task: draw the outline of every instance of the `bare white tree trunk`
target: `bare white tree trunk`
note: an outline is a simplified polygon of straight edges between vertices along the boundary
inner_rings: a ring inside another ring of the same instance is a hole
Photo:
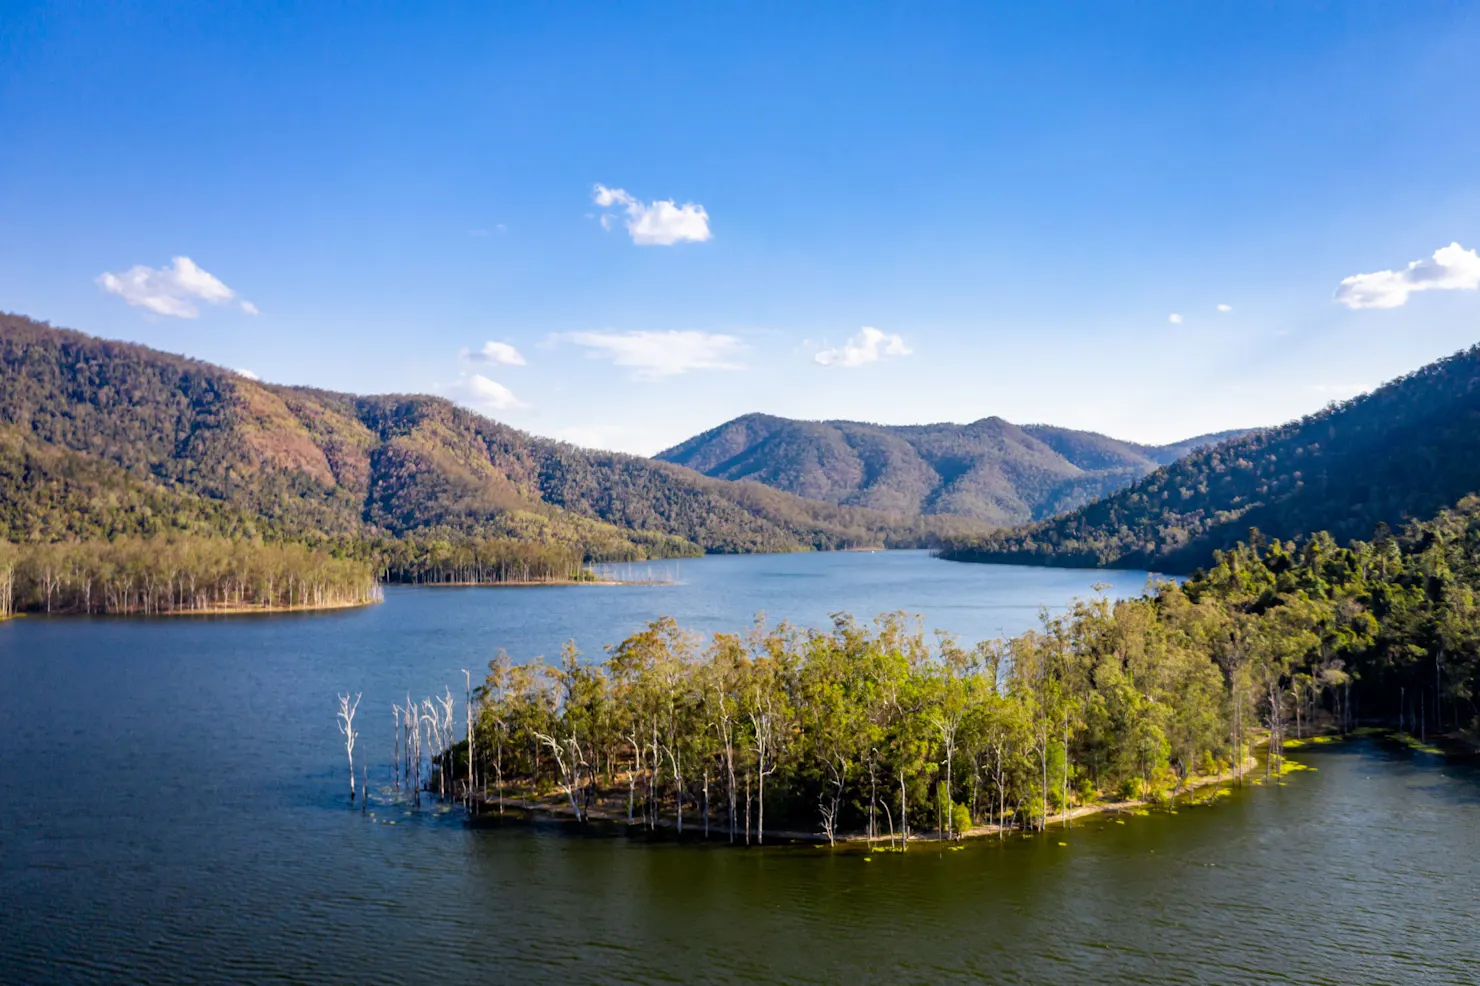
[[[339,729],[345,738],[347,756],[349,767],[349,784],[351,801],[355,799],[356,789],[355,784],[353,754],[357,733],[353,727],[353,721],[361,696],[358,692],[351,703],[350,697],[347,693],[339,697],[340,710],[337,715]]]
[[[466,691],[466,733],[468,764],[466,795],[466,801],[470,808],[474,785],[474,753],[473,710],[471,699],[471,686],[470,673],[464,668]]]
[[[439,774],[439,785],[444,802],[448,795],[449,782],[448,775],[452,768],[452,751],[455,702],[449,689],[445,689],[445,695],[437,700],[441,706],[442,716],[440,727],[443,748],[442,753],[443,767]]]

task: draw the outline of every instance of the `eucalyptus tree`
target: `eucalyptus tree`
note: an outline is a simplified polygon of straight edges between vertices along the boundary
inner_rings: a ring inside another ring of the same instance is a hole
[[[0,620],[6,619],[14,614],[15,580],[15,569],[20,553],[16,545],[6,541],[0,541]]]
[[[477,694],[478,708],[478,729],[484,733],[486,740],[480,749],[492,748],[492,764],[499,812],[503,813],[505,805],[504,757],[514,719],[515,696],[524,694],[529,688],[530,671],[522,666],[516,667],[506,653],[500,649],[488,664],[488,672]],[[487,794],[487,768],[483,770],[485,798]]]
[[[717,754],[720,758],[719,769],[724,781],[726,805],[726,824],[729,842],[733,844],[737,836],[737,800],[736,767],[740,736],[741,698],[750,665],[748,657],[739,637],[733,634],[716,634],[707,653],[704,708],[717,740]]]
[[[793,679],[797,656],[795,631],[784,624],[770,633],[762,633],[759,626],[752,631],[751,644],[752,657],[748,685],[741,697],[741,707],[750,725],[749,736],[755,756],[753,772],[756,780],[756,822],[757,844],[764,844],[765,793],[766,779],[776,773],[781,759],[786,755],[794,711],[792,699],[788,686]]]
[[[961,726],[968,713],[968,679],[973,669],[971,655],[947,635],[940,635],[940,659],[927,667],[922,686],[922,715],[938,736],[944,760],[943,786],[944,824],[939,831],[942,838],[954,836],[954,760]]]
[[[465,679],[465,740],[467,747],[467,772],[464,801],[470,806],[474,788],[474,774],[476,758],[476,741],[473,727],[474,717],[473,695],[470,672],[466,669],[462,669]]]
[[[352,701],[348,693],[339,696],[338,727],[345,740],[349,779],[350,799],[353,803],[356,794],[353,753],[358,733],[354,727],[353,722],[361,696],[357,692]]]

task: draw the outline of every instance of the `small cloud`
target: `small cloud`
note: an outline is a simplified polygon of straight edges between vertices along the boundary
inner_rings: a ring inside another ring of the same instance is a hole
[[[488,413],[526,407],[507,387],[480,374],[465,374],[455,383],[443,389],[445,393],[458,403],[477,411]]]
[[[1232,311],[1232,305],[1221,303],[1216,306],[1216,310],[1221,313],[1227,313]]]
[[[477,352],[465,349],[459,354],[465,361],[479,363],[488,363],[497,365],[520,366],[526,365],[526,360],[512,344],[495,341],[487,341]]]
[[[1465,250],[1457,241],[1434,252],[1431,258],[1411,262],[1402,270],[1388,270],[1350,276],[1342,280],[1334,296],[1335,301],[1352,309],[1387,309],[1403,306],[1413,292],[1432,290],[1474,290],[1480,287],[1480,259],[1475,250]]]
[[[160,315],[184,318],[195,318],[200,314],[196,302],[224,305],[237,301],[243,311],[250,315],[259,314],[256,306],[242,298],[218,279],[198,266],[188,257],[176,256],[170,266],[158,269],[137,265],[119,274],[105,272],[95,280],[105,291],[120,296],[128,305],[146,308]]]
[[[623,333],[611,332],[580,332],[564,334],[560,339],[585,347],[592,358],[608,359],[616,365],[633,368],[635,379],[653,380],[697,370],[740,370],[746,368],[736,360],[745,347],[738,337],[694,331],[632,331]]]
[[[900,335],[885,333],[873,327],[864,327],[839,348],[823,350],[814,355],[815,362],[821,365],[854,368],[886,358],[908,356],[912,352]]]
[[[686,203],[679,207],[674,200],[660,200],[645,204],[621,188],[612,189],[598,184],[594,186],[593,202],[602,208],[619,207],[627,214],[625,225],[634,243],[638,245],[672,245],[680,241],[703,242],[711,238],[708,213],[701,204]],[[603,214],[600,221],[603,229],[611,230],[616,217],[611,214]]]
[[[256,381],[261,380],[258,374],[248,369],[238,368],[231,371],[237,375],[247,380]]]
[[[1171,313],[1168,318],[1168,321],[1172,324],[1183,324],[1183,318],[1181,314],[1177,313]]]

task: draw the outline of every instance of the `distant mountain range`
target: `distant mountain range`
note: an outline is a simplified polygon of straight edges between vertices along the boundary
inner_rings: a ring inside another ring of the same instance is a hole
[[[1121,489],[1198,448],[1238,434],[1240,430],[1202,436],[1167,446],[1146,446],[1114,439],[1101,434],[1043,425],[1016,425],[993,416],[970,423],[892,426],[845,421],[803,421],[752,413],[735,419],[658,454],[657,458],[723,480],[751,480],[811,500],[906,514],[957,515],[996,525],[1014,525],[1071,510]]]
[[[52,540],[189,530],[197,533],[325,540],[414,534],[495,536],[577,545],[593,557],[934,544],[944,535],[985,531],[978,521],[819,503],[754,483],[717,480],[678,466],[627,455],[591,451],[525,434],[432,396],[400,395],[366,397],[261,383],[204,362],[60,329],[21,316],[0,314],[0,540]]]
[[[1132,486],[1065,516],[954,543],[946,555],[959,560],[1071,565],[1103,565],[1185,572],[1209,562],[1215,550],[1231,547],[1256,528],[1265,536],[1286,540],[1325,530],[1341,541],[1371,538],[1379,524],[1396,526],[1410,520],[1422,520],[1480,490],[1480,346],[1425,366],[1371,392],[1301,419],[1197,451]]]

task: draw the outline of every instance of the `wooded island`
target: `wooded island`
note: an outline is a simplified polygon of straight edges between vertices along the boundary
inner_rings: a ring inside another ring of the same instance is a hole
[[[152,615],[269,612],[341,608],[379,601],[381,584],[438,585],[543,585],[593,582],[598,579],[578,548],[511,539],[455,537],[348,539],[318,545],[163,533],[157,536],[16,544],[0,540],[0,619],[22,612],[77,615]]]
[[[1080,601],[1022,636],[965,647],[946,634],[930,639],[898,613],[864,626],[843,615],[827,631],[781,626],[700,639],[665,618],[609,649],[605,663],[590,664],[569,645],[558,663],[517,664],[498,655],[481,687],[468,690],[467,723],[456,729],[452,697],[397,709],[395,783],[418,792],[428,783],[485,811],[542,805],[555,793],[572,819],[612,818],[740,843],[811,834],[831,842],[850,834],[905,843],[911,831],[951,838],[984,826],[1044,828],[1051,815],[1082,806],[1139,799],[1166,801],[1201,779],[1243,771],[1254,742],[1267,745],[1266,772],[1280,772],[1286,739],[1380,723],[1422,738],[1476,730],[1475,686],[1480,675],[1480,610],[1473,590],[1480,576],[1480,504],[1471,501],[1430,521],[1344,549],[1322,534],[1298,544],[1259,540],[1219,554],[1215,564],[1182,584],[1162,582],[1137,599]]]

